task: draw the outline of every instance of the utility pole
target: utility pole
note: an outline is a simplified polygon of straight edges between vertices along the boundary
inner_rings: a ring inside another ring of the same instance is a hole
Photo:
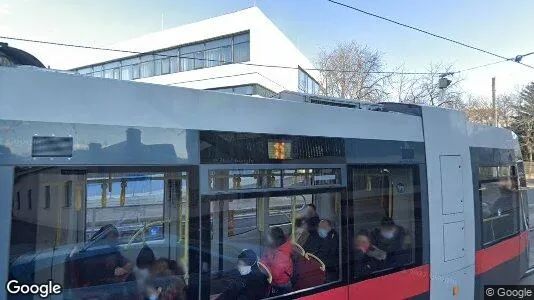
[[[495,81],[495,77],[492,77],[492,104],[493,120],[494,126],[498,126],[497,114],[496,103],[496,97],[495,92],[496,94]]]

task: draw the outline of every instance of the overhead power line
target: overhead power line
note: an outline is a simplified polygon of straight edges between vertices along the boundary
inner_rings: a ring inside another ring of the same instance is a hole
[[[34,43],[76,48],[103,51],[115,52],[138,55],[151,54],[164,58],[180,58],[204,61],[215,62],[226,64],[232,63],[233,64],[238,64],[251,66],[271,68],[290,69],[298,70],[299,68],[304,70],[311,71],[336,72],[347,73],[362,73],[385,74],[426,75],[435,74],[428,72],[409,72],[387,71],[370,71],[348,70],[328,69],[295,67],[289,66],[273,65],[244,62],[236,62],[212,59],[190,57],[182,55],[172,55],[149,52],[143,52],[119,49],[89,46],[74,44],[47,41],[30,39],[12,37],[4,36],[0,36],[3,39],[11,40]],[[132,66],[138,63],[133,63],[122,66]],[[109,69],[104,69],[100,71],[111,70]]]
[[[503,56],[487,50],[477,47],[437,34],[428,31],[420,28],[402,23],[398,21],[369,12],[347,4],[333,0],[325,0],[334,4],[356,11],[382,20],[404,27],[410,29],[423,33],[449,42],[481,52],[495,57],[500,58],[506,61],[511,60]],[[529,68],[534,69],[534,67],[514,60],[516,62]]]
[[[144,52],[119,49],[90,46],[75,44],[29,39],[5,36],[0,36],[0,38],[10,40],[58,46],[102,51],[117,52],[136,55],[151,54],[164,58],[176,58],[215,62],[223,64],[237,64],[251,66],[270,68],[289,69],[295,70],[302,69],[306,71],[332,72],[343,73],[379,74],[390,75],[451,75],[462,72],[466,72],[472,70],[489,66],[507,61],[513,60],[517,58],[503,58],[503,60],[487,64],[477,66],[461,70],[449,72],[411,72],[389,71],[371,71],[349,70],[330,69],[320,68],[307,68],[287,66],[262,64],[246,62],[237,62],[211,59],[199,58],[183,55],[176,55],[162,54],[151,52]],[[117,68],[116,66],[111,68],[102,68],[101,70],[88,73],[89,74],[93,74],[97,72],[102,72],[111,70]],[[137,65],[140,63],[138,62],[132,63],[119,66],[122,67],[127,67]],[[534,51],[517,57],[523,57],[534,54]]]

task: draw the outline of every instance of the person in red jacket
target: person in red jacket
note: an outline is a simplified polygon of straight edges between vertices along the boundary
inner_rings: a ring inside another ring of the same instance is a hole
[[[289,241],[280,227],[273,227],[267,237],[267,248],[261,260],[269,269],[271,271],[272,279],[272,296],[281,295],[292,291],[292,287],[291,278],[293,274],[293,262],[291,258],[293,249],[290,239]]]

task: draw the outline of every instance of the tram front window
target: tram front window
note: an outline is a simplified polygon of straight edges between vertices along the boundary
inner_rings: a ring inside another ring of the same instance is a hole
[[[165,292],[178,299],[184,299],[188,280],[189,226],[188,173],[164,170],[146,171],[129,168],[126,172],[118,168],[101,169],[17,168],[14,183],[13,215],[11,229],[9,277],[23,283],[45,283],[49,280],[62,285],[64,297],[76,299],[91,297],[98,299],[104,295],[118,299],[130,299],[147,296],[153,285],[169,285]],[[17,204],[32,189],[32,209]]]
[[[265,298],[313,287],[340,280],[340,240],[339,236],[341,221],[341,196],[339,192],[328,192],[326,193],[313,193],[272,196],[268,194],[249,196],[246,193],[222,196],[210,196],[210,211],[212,227],[211,240],[211,269],[210,292],[211,298],[225,299],[237,281],[250,280],[250,276],[241,275],[238,265],[243,263],[240,258],[244,249],[251,250],[260,261],[252,266],[252,272],[259,272],[270,280],[270,288],[263,291],[261,297]],[[304,247],[296,242],[304,232],[297,230],[295,221],[308,218],[305,214],[307,204],[312,204],[316,207],[319,218],[328,220],[329,226],[323,225],[319,229],[319,222],[306,228],[307,242],[315,245],[312,251],[302,252]],[[261,280],[261,275],[255,277],[254,281]]]

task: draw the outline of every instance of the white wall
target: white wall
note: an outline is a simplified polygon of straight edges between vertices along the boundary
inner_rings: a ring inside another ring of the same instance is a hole
[[[253,7],[247,9],[143,36],[108,46],[109,48],[140,52],[145,52],[168,48],[246,31],[250,31],[250,61],[245,63],[255,64],[281,66],[296,68],[300,66],[305,69],[315,68],[311,63],[259,8]],[[175,84],[179,86],[202,89],[257,83],[276,92],[287,90],[298,91],[298,71],[294,69],[286,69],[255,66],[240,64],[234,64],[140,79],[139,81],[161,84]],[[80,57],[79,61],[72,65],[72,68],[103,62],[133,55],[128,53],[97,51],[91,51],[87,55]],[[317,71],[307,71],[310,75],[316,78],[319,76]]]

